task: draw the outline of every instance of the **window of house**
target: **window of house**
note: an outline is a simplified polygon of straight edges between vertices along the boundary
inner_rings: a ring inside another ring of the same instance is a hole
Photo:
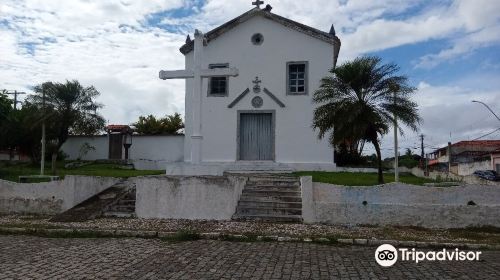
[[[307,94],[307,80],[308,62],[287,62],[287,94],[294,95],[299,95],[303,94],[303,95]]]
[[[228,94],[228,78],[226,77],[212,77],[209,79],[208,90],[208,95],[211,96],[227,96]],[[223,68],[227,68],[230,66],[227,64],[210,64],[208,69]]]

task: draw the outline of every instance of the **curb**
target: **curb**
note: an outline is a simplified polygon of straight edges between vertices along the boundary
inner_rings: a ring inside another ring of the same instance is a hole
[[[322,237],[317,238],[307,237],[302,238],[285,236],[258,236],[254,237],[240,234],[228,234],[217,232],[195,233],[200,239],[211,240],[223,240],[246,241],[252,240],[263,241],[294,242],[309,242],[365,246],[378,246],[384,244],[390,244],[394,246],[418,248],[448,248],[471,249],[479,249],[500,250],[500,245],[481,244],[469,243],[445,243],[433,242],[411,241],[368,239],[348,239],[344,238],[334,239]],[[151,231],[137,230],[125,230],[91,229],[37,228],[0,227],[0,234],[23,234],[32,235],[63,234],[72,234],[93,235],[96,237],[116,237],[155,238],[172,238],[178,236],[180,232]]]
[[[372,246],[379,246],[383,244],[390,244],[396,247],[424,248],[440,248],[477,249],[481,249],[500,250],[500,245],[495,245],[476,243],[452,243],[448,242],[444,243],[436,242],[414,241],[387,240],[371,239],[337,239],[336,241],[341,244],[357,245]]]

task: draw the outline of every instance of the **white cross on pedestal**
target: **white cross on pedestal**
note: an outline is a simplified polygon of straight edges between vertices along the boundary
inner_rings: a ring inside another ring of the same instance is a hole
[[[234,68],[226,68],[204,69],[201,67],[203,59],[203,41],[204,37],[203,33],[198,30],[195,30],[194,47],[194,65],[193,69],[166,71],[163,70],[159,72],[159,78],[164,80],[167,79],[180,79],[193,78],[194,83],[192,95],[192,114],[191,157],[191,164],[199,164],[201,161],[201,143],[203,138],[201,128],[201,116],[202,110],[201,106],[202,102],[202,84],[203,78],[226,76],[227,77],[231,76],[234,77],[238,76],[238,69]]]

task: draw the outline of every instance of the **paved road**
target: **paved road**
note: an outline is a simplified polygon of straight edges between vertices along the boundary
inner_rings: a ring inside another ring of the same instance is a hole
[[[23,279],[27,278],[40,279],[232,279],[328,279],[336,278],[357,279],[433,279],[500,279],[500,251],[483,251],[482,260],[477,262],[425,262],[417,264],[400,261],[390,268],[382,268],[374,260],[374,248],[353,246],[343,247],[303,243],[256,242],[252,243],[213,241],[206,240],[175,243],[168,243],[152,239],[55,239],[26,236],[0,236],[0,279]]]

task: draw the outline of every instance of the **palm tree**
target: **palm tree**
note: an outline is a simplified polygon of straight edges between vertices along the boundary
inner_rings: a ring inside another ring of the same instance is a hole
[[[399,124],[403,124],[415,131],[421,120],[418,113],[417,104],[410,99],[411,94],[415,92],[415,88],[408,85],[408,78],[404,76],[398,76],[399,67],[394,64],[382,64],[379,57],[360,57],[329,70],[333,77],[323,77],[320,87],[314,94],[313,101],[319,105],[314,112],[313,128],[319,130],[319,138],[323,138],[325,134],[330,133],[330,141],[334,146],[344,139],[357,139],[372,143],[376,151],[378,166],[378,182],[383,184],[382,163],[379,138],[388,132],[389,128],[394,122],[394,115],[397,119]],[[401,128],[398,124],[401,133]]]
[[[101,94],[93,86],[85,87],[81,85],[78,81],[74,80],[63,83],[45,82],[34,87],[34,91],[38,94],[28,96],[27,101],[28,105],[33,105],[39,109],[44,114],[40,118],[53,125],[52,153],[53,171],[54,169],[58,151],[67,139],[69,135],[92,135],[104,129],[105,121],[103,117],[96,111],[104,106],[94,100]]]

